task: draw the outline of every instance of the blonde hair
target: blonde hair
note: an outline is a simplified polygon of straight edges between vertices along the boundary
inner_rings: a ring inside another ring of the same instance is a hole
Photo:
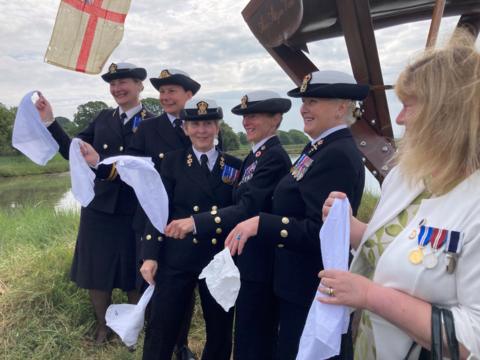
[[[357,108],[356,102],[352,100],[345,100],[348,102],[347,106],[347,110],[344,117],[344,120],[349,127],[353,125],[356,121],[357,119],[355,116],[355,112]]]
[[[457,30],[447,46],[441,49],[427,50],[400,74],[395,87],[397,95],[401,101],[416,99],[417,109],[408,120],[408,128],[403,139],[399,143],[399,149],[396,159],[402,171],[411,182],[425,181],[430,192],[438,195],[446,193],[480,167],[480,54],[475,48],[475,38],[465,31]]]

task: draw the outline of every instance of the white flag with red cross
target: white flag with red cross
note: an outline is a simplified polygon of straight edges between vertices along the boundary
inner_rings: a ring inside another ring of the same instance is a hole
[[[61,0],[53,31],[45,57],[45,62],[72,70],[93,74],[100,73],[106,61],[123,37],[125,19],[130,6],[131,0]]]

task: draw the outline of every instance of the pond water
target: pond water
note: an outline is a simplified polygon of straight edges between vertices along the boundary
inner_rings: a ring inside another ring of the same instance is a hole
[[[12,208],[26,206],[34,206],[45,205],[53,207],[58,211],[65,211],[78,210],[79,206],[77,202],[74,198],[70,190],[70,177],[68,173],[56,174],[29,176],[5,178],[0,178],[0,208]],[[380,194],[380,188],[377,181],[369,171],[366,171],[366,176],[365,189],[375,194]],[[297,156],[292,156],[293,161]]]
[[[27,206],[50,206],[60,211],[71,210],[76,210],[78,206],[70,191],[70,177],[68,173],[62,173],[60,174],[53,174],[17,177],[0,178],[0,208],[13,208]]]

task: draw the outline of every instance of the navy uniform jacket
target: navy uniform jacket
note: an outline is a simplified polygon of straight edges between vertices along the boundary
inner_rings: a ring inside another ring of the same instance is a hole
[[[166,113],[159,116],[149,118],[141,122],[127,149],[126,154],[130,155],[151,157],[158,172],[161,170],[161,165],[166,153],[176,150],[186,148],[190,146],[190,139],[185,135],[176,132]],[[147,218],[142,208],[139,205],[135,214],[133,226],[136,232],[142,234],[145,228]],[[102,175],[97,174],[97,177],[101,176],[105,177],[112,170],[111,165],[103,167]]]
[[[187,148],[191,145],[190,139],[185,135],[181,135],[175,130],[166,113],[165,113],[160,116],[148,119],[141,123],[128,149],[128,154],[140,156],[147,156],[151,157],[155,165],[156,169],[160,172],[161,168],[161,163],[166,153],[175,150]]]
[[[124,125],[119,117],[119,113],[118,109],[106,109],[101,111],[84,130],[79,133],[76,137],[92,145],[102,159],[113,156],[122,155],[130,144],[133,136],[132,123],[132,119]],[[104,181],[100,179],[110,177],[110,168],[100,167],[97,172],[94,187],[95,196],[88,208],[111,214],[115,213],[128,214],[132,214],[136,208],[137,200],[132,188],[125,184],[117,177],[111,179],[111,181]],[[71,140],[58,123],[55,120],[48,128],[52,135],[59,145],[61,154],[65,159],[69,159],[69,149]],[[153,115],[142,109],[137,115],[141,115],[144,118]]]
[[[254,155],[251,151],[243,162],[240,174],[233,193],[233,199],[234,205],[218,210],[218,214],[211,214],[207,212],[199,213],[194,215],[197,234],[214,237],[220,231],[228,233],[240,222],[257,215],[261,212],[271,212],[273,192],[279,180],[288,173],[291,165],[290,158],[282,146],[277,136],[266,141]],[[273,266],[274,248],[271,242],[261,238],[252,238],[247,242],[242,255],[237,256],[237,264],[242,276],[242,280],[257,281],[271,281]],[[254,171],[249,180],[245,170],[254,167]],[[221,228],[214,222],[217,215],[222,221]]]
[[[191,147],[187,149],[177,150],[166,155],[162,163],[161,172],[164,185],[169,196],[169,221],[189,217],[196,211],[204,211],[232,205],[232,184],[224,182],[222,175],[230,167],[239,170],[241,163],[239,159],[226,154],[220,153],[209,177],[204,174]],[[224,240],[228,233],[223,232],[214,236],[206,236],[189,234],[182,240],[166,238],[148,222],[146,233],[142,238],[142,259],[154,259],[177,269],[191,271],[199,271],[210,262],[214,255],[224,249]],[[220,228],[223,225],[220,218],[216,217],[216,222]]]
[[[285,176],[278,184],[273,195],[273,206],[271,214],[261,212],[258,233],[258,237],[268,239],[276,244],[274,280],[274,290],[278,297],[302,306],[310,306],[319,284],[318,272],[323,269],[319,240],[319,231],[322,225],[322,207],[330,192],[339,191],[347,193],[354,215],[360,204],[364,186],[365,169],[361,157],[349,129],[342,129],[331,134],[316,144],[316,149],[312,148],[308,155],[313,161],[302,178],[297,181],[291,173]]]

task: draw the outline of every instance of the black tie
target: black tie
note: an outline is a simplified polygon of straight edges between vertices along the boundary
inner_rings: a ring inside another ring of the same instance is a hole
[[[176,118],[173,122],[175,129],[182,128],[182,124],[183,124],[182,120],[177,118],[177,120]]]
[[[126,122],[125,122],[127,118],[127,114],[125,112],[121,114],[120,117],[122,121],[122,125],[125,125]]]
[[[207,177],[211,176],[210,175],[210,171],[208,167],[208,158],[206,154],[202,154],[200,157],[201,166],[202,170]]]
[[[179,137],[181,141],[185,146],[189,144],[189,139],[186,135],[182,127],[183,122],[182,120],[177,118],[173,121],[174,129]]]

